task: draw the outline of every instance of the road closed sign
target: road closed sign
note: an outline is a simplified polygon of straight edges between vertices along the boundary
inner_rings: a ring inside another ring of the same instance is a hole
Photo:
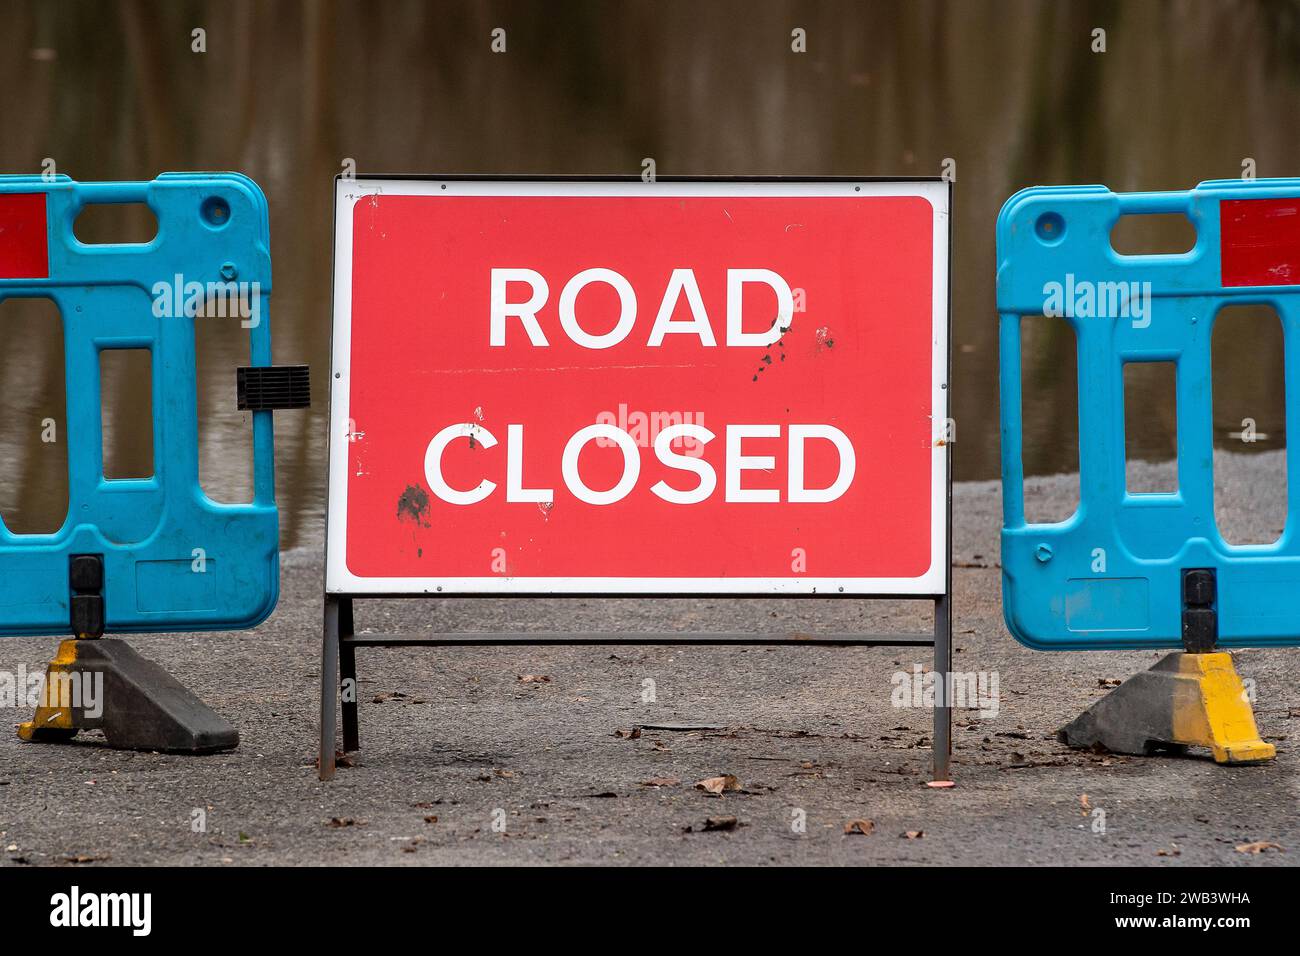
[[[716,182],[413,180],[355,178],[337,181],[326,588],[334,594],[637,593],[940,595],[946,586],[949,186],[937,181]]]

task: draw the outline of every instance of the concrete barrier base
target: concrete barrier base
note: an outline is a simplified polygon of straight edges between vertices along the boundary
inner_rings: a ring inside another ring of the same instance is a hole
[[[110,748],[181,753],[207,753],[233,749],[240,743],[238,731],[160,667],[137,653],[119,639],[62,640],[58,653],[48,667],[42,695],[33,720],[19,725],[19,738],[32,742],[63,742],[71,740],[81,729],[102,729]]]
[[[1260,739],[1250,703],[1229,652],[1195,653],[1172,652],[1148,670],[1132,677],[1058,732],[1061,740],[1070,746],[1080,748],[1101,747],[1111,752],[1144,755],[1160,750],[1184,750],[1192,746],[1209,748],[1218,764],[1243,764],[1270,760],[1277,754],[1274,746]]]

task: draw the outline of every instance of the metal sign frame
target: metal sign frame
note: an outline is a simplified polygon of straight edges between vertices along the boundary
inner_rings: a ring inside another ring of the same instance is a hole
[[[350,297],[344,310],[339,299],[350,294],[351,248],[350,220],[342,223],[337,200],[342,189],[359,182],[377,182],[390,192],[404,182],[455,184],[487,190],[493,186],[543,189],[561,184],[594,184],[598,188],[636,190],[663,183],[678,194],[694,189],[715,193],[778,185],[811,195],[832,195],[856,186],[885,187],[906,184],[937,184],[945,206],[935,216],[933,398],[934,418],[947,421],[950,413],[951,341],[951,183],[937,177],[658,177],[655,184],[646,184],[637,176],[379,175],[336,179],[329,471],[321,684],[319,775],[325,781],[335,774],[340,682],[347,682],[353,692],[342,697],[342,751],[359,750],[359,720],[356,684],[357,647],[426,646],[637,645],[715,645],[918,646],[934,648],[934,672],[949,674],[952,654],[951,562],[951,441],[938,442],[932,462],[932,558],[930,571],[919,585],[910,579],[856,579],[819,582],[830,590],[778,587],[761,579],[703,579],[636,579],[611,588],[609,579],[580,579],[562,587],[553,579],[525,579],[515,587],[489,586],[494,579],[471,579],[450,590],[445,582],[385,581],[380,589],[352,576],[342,564],[338,531],[347,511],[340,466],[347,461],[347,340],[339,336],[339,316],[350,317]],[[429,597],[574,597],[612,600],[680,596],[745,600],[753,597],[928,600],[934,605],[932,634],[684,633],[497,633],[357,634],[353,601],[363,598]],[[933,763],[935,780],[948,779],[951,749],[951,709],[945,699],[934,707]]]

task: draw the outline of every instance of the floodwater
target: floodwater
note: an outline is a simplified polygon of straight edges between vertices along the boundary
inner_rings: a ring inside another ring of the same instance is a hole
[[[0,172],[31,174],[53,167],[81,181],[146,179],[170,170],[240,169],[258,181],[269,199],[275,282],[270,306],[275,361],[313,366],[312,411],[276,413],[277,492],[286,548],[317,541],[323,512],[333,177],[350,158],[361,173],[637,174],[651,157],[659,174],[938,175],[952,159],[956,173],[952,294],[957,478],[995,477],[998,467],[994,222],[1002,202],[1023,185],[1100,182],[1118,190],[1186,189],[1205,179],[1239,176],[1248,161],[1260,177],[1295,175],[1300,152],[1300,3],[1199,0],[1120,2],[909,0],[902,2],[484,2],[119,2],[6,0],[0,19]],[[50,530],[61,525],[67,507],[64,387],[59,319],[49,302],[9,299],[0,305],[0,513],[16,531]],[[1282,347],[1277,317],[1250,313],[1215,333],[1215,444],[1249,451],[1284,445]],[[238,322],[211,319],[199,332],[202,482],[214,497],[238,501],[251,491],[251,425],[235,408],[234,367],[248,359]],[[1077,464],[1076,384],[1069,331],[1035,319],[1025,338],[1025,464],[1030,475],[1067,471]],[[103,368],[106,457],[117,475],[150,474],[148,377],[137,361]],[[1156,460],[1173,455],[1174,398],[1171,381],[1153,372],[1129,383],[1129,456]],[[147,221],[129,218],[78,224],[83,240],[149,238]],[[1129,251],[1164,251],[1181,236],[1171,225]],[[806,53],[790,50],[794,29],[806,31]],[[496,28],[505,29],[505,53],[490,49]],[[1241,442],[1244,419],[1253,419],[1255,443]],[[1094,52],[1098,30],[1105,30],[1105,52]]]

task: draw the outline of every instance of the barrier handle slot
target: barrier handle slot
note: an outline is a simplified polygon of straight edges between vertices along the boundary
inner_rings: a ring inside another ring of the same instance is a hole
[[[1190,215],[1190,197],[1184,194],[1172,193],[1133,193],[1117,195],[1120,215],[1132,215],[1180,213]]]
[[[140,182],[108,182],[104,183],[78,184],[75,192],[83,205],[98,204],[114,204],[147,203],[147,184]]]

